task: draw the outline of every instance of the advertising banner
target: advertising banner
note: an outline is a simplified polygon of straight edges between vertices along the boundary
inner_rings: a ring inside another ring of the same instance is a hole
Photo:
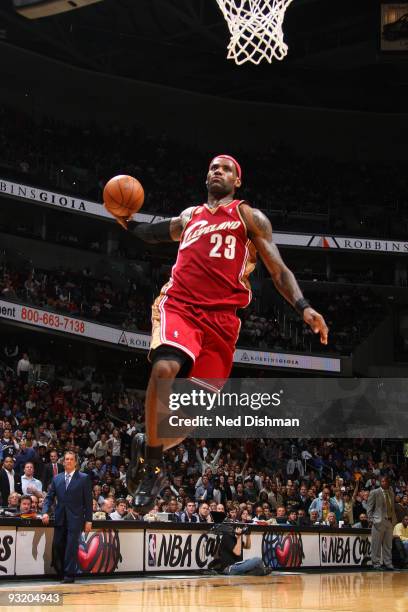
[[[54,574],[55,570],[51,567],[52,559],[52,545],[54,529],[41,527],[25,528],[17,528],[16,561],[16,575],[35,575]]]
[[[317,567],[320,565],[319,552],[319,534],[302,533],[286,530],[278,531],[267,530],[263,533],[255,532],[251,535],[251,549],[244,551],[244,559],[250,557],[261,557],[266,567],[276,570],[283,569],[297,569],[307,567]]]
[[[264,351],[243,349],[237,348],[234,355],[234,362],[251,365],[259,365],[268,367],[272,366],[291,369],[299,369],[340,373],[341,371],[341,359],[337,358],[312,356],[307,354],[302,355],[298,354],[280,353]]]
[[[368,534],[359,535],[361,534],[353,535],[326,534],[320,533],[320,563],[322,567],[335,566],[335,567],[350,566],[363,566],[361,567],[371,566],[371,536]]]
[[[139,572],[143,571],[143,548],[144,534],[143,530],[113,529],[94,530],[88,534],[81,533],[78,555],[78,574],[89,573],[98,575],[132,571]],[[37,527],[33,528],[19,528],[17,532],[16,575],[42,575],[55,573],[55,569],[51,566],[52,558],[53,528]]]
[[[78,565],[80,572],[100,575],[103,574],[112,574],[118,572],[127,572],[131,571],[138,572],[143,572],[143,554],[144,530],[125,529],[108,529],[104,528],[102,529],[93,531],[88,534],[82,534],[78,556]],[[98,523],[94,523],[94,527]]]
[[[0,527],[0,579],[15,574],[16,550],[16,528],[10,527]]]
[[[218,552],[222,537],[210,531],[180,530],[174,522],[165,527],[144,526],[139,529],[130,529],[123,525],[95,529],[88,534],[81,534],[78,556],[78,574],[109,575],[124,572],[146,572],[150,573],[180,571],[186,573],[205,569]],[[243,550],[243,560],[253,557],[261,557],[266,567],[276,570],[297,570],[316,567],[366,567],[371,565],[371,537],[369,533],[353,534],[320,530],[315,532],[298,532],[289,528],[273,526],[250,533],[250,547]],[[49,527],[0,527],[0,578],[14,575],[23,576],[36,576],[51,575],[55,573],[52,563],[52,545],[54,529]]]
[[[331,249],[375,252],[408,254],[408,241],[398,241],[361,237],[348,237],[318,234],[317,235],[285,232],[274,232],[274,242],[281,246],[304,248]],[[0,178],[0,195],[14,198],[19,202],[30,201],[36,204],[43,205],[67,212],[90,215],[108,220],[113,219],[101,203],[89,201],[76,196],[63,194],[32,186],[16,183]],[[408,14],[407,5],[382,5],[388,7],[398,7],[392,10],[388,8],[383,9],[383,22],[386,28],[386,19],[391,20],[395,17],[396,25],[389,24],[395,29],[395,33],[391,33],[392,39],[383,41],[391,50],[396,48],[399,50],[408,48]],[[136,222],[155,223],[166,218],[160,215],[145,213],[138,213],[132,216]]]
[[[137,349],[148,349],[150,344],[150,336],[124,330],[77,318],[71,317],[61,313],[47,311],[23,304],[0,300],[0,318],[8,319],[13,321],[61,332],[105,342]]]
[[[145,546],[145,570],[151,572],[159,571],[194,570],[205,569],[217,553],[222,538],[211,533],[192,531],[167,531],[147,530]],[[297,569],[305,567],[316,567],[320,566],[319,549],[319,534],[303,534],[292,531],[274,531],[266,529],[264,533],[257,531],[250,534],[250,548],[243,550],[243,560],[255,557],[261,558],[266,566],[275,570],[284,569]]]
[[[71,317],[63,313],[46,311],[35,307],[14,302],[0,300],[0,318],[47,329],[51,331],[61,332],[129,348],[148,351],[150,344],[150,335],[128,331],[77,318]],[[300,355],[241,349],[237,349],[234,356],[234,363],[246,365],[261,365],[265,367],[282,367],[292,369],[310,370],[326,372],[341,372],[342,360],[338,358],[315,357],[307,355]]]
[[[208,564],[214,557],[218,549],[220,537],[206,532],[196,532],[180,531],[178,532],[173,529],[170,531],[160,531],[147,529],[145,537],[145,571],[150,572],[154,572],[160,570],[172,571],[179,570],[197,570],[206,568]]]

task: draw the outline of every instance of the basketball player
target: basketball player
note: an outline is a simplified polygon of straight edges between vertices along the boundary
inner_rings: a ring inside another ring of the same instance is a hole
[[[312,308],[303,295],[293,274],[284,263],[273,240],[271,223],[261,211],[251,207],[248,202],[235,199],[235,191],[241,186],[242,178],[240,164],[230,155],[219,155],[211,161],[207,176],[208,199],[206,203],[186,209],[177,217],[154,224],[129,224],[126,218],[121,217],[116,220],[137,237],[149,243],[180,241],[177,259],[169,281],[162,289],[152,308],[152,337],[149,358],[152,364],[152,370],[146,393],[146,448],[143,454],[141,435],[135,437],[132,444],[132,455],[127,482],[130,492],[135,495],[135,503],[145,511],[150,509],[163,483],[162,451],[180,443],[180,439],[160,439],[157,432],[158,406],[163,400],[163,382],[169,394],[173,382],[177,375],[187,376],[198,385],[202,379],[217,379],[223,381],[214,386],[203,383],[205,387],[218,391],[230,374],[236,342],[240,331],[240,321],[236,313],[237,309],[246,307],[251,301],[251,291],[248,277],[255,266],[257,252],[267,268],[276,288],[320,338],[321,344],[327,344],[328,329],[322,316]]]

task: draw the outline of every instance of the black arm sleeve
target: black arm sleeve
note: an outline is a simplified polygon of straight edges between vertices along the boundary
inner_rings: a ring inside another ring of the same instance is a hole
[[[137,238],[145,242],[153,244],[164,242],[173,242],[173,241],[170,235],[170,226],[171,218],[153,224],[143,223],[138,224],[134,223],[129,223],[128,229]]]

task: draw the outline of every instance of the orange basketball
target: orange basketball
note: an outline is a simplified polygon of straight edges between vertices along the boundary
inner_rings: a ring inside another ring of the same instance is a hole
[[[129,217],[133,214],[139,211],[143,204],[144,200],[144,190],[140,182],[132,176],[124,175],[119,175],[110,179],[105,185],[103,193],[104,206],[113,216],[122,217]]]

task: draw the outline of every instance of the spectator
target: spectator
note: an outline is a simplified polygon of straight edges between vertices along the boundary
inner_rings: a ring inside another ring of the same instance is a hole
[[[13,458],[9,456],[4,459],[3,466],[0,472],[0,484],[1,504],[4,506],[8,499],[10,494],[15,492],[22,493],[21,484],[21,478],[15,472],[14,467],[14,463]]]
[[[354,524],[353,527],[354,528],[369,528],[370,526],[367,515],[366,513],[361,513],[359,517],[359,521]]]
[[[42,496],[42,483],[38,479],[34,478],[34,464],[31,462],[27,462],[24,467],[24,473],[21,479],[21,486],[23,495],[32,494],[38,496]]]
[[[39,501],[36,495],[31,495],[31,511],[37,513],[39,508]]]
[[[14,457],[19,450],[19,445],[13,437],[12,433],[10,429],[4,429],[3,436],[0,442],[0,460],[4,460],[7,457]]]
[[[180,522],[187,523],[198,523],[199,521],[199,517],[196,511],[196,506],[195,502],[191,501],[188,501],[186,505],[185,510],[180,515]]]
[[[286,469],[287,477],[291,479],[298,480],[302,479],[304,476],[304,468],[301,460],[295,455],[288,460]]]
[[[116,506],[115,511],[110,514],[110,518],[113,520],[124,520],[124,518],[128,511],[126,499],[122,498],[118,498],[116,501]]]
[[[298,526],[298,514],[296,510],[291,510],[288,515],[288,517],[287,524],[290,525],[294,526]]]
[[[8,497],[7,503],[7,507],[11,509],[18,509],[20,504],[21,494],[14,492],[15,493],[11,493]]]
[[[30,370],[31,369],[31,365],[28,354],[23,352],[22,356],[18,362],[17,367],[17,375],[23,384],[27,384]]]
[[[197,484],[195,493],[195,497],[196,501],[208,500],[212,495],[213,488],[207,476],[203,475],[199,480]],[[201,484],[198,484],[200,482],[201,480]]]
[[[227,511],[227,519],[225,519],[229,522],[237,522],[238,520],[238,512],[236,507],[232,506]]]
[[[311,525],[311,520],[308,513],[302,508],[301,507],[298,511],[298,523],[299,527],[310,527]]]
[[[277,508],[276,515],[276,520],[277,524],[285,524],[287,523],[287,519],[286,510],[285,506],[280,506]]]
[[[331,491],[325,487],[322,492],[322,498],[319,497],[313,500],[309,508],[309,515],[313,510],[317,510],[319,519],[319,521],[325,521],[329,512],[335,512],[335,505],[331,504],[329,496]]]
[[[207,502],[203,502],[199,505],[198,514],[198,518],[200,523],[211,523],[213,522],[212,518],[210,514],[210,510],[209,506]]]
[[[169,520],[173,522],[180,522],[180,517],[178,509],[178,504],[177,500],[173,497],[168,502],[165,508],[165,511],[169,513]]]
[[[112,454],[112,465],[116,468],[119,466],[121,453],[121,441],[119,429],[115,428],[112,433],[108,440],[108,445],[110,446]]]
[[[329,512],[326,519],[322,524],[332,528],[338,528],[338,523],[337,521],[335,512]]]
[[[28,462],[36,463],[36,454],[34,449],[27,447],[27,443],[25,439],[22,439],[19,445],[20,450],[17,455],[14,468],[17,474],[22,475],[24,468],[25,464]]]
[[[312,526],[315,525],[320,525],[321,523],[321,521],[319,519],[319,514],[318,510],[311,510],[309,513],[310,518],[310,522]]]
[[[300,506],[300,495],[296,492],[295,487],[291,481],[286,488],[286,493],[284,497],[284,504],[287,509],[288,513],[292,511],[292,510],[297,511]]]
[[[216,453],[214,457],[211,461],[207,461],[208,453],[204,459],[201,455],[200,450],[201,447],[197,448],[196,455],[197,460],[201,466],[202,474],[204,474],[208,468],[209,468],[214,475],[217,471],[218,463],[222,450],[222,442],[219,443],[219,448]]]
[[[52,450],[49,455],[50,459],[50,462],[46,464],[44,471],[44,490],[48,490],[48,488],[52,481],[53,477],[64,471],[64,467],[62,465],[58,460],[58,454],[56,450]]]
[[[403,499],[401,495],[395,495],[395,510],[397,523],[402,523],[403,518],[406,514],[407,508],[401,503]]]
[[[107,520],[111,520],[111,514],[113,513],[115,504],[114,499],[110,497],[107,497],[103,502],[101,506],[101,511],[104,515],[104,519]]]
[[[343,497],[343,493],[340,487],[334,487],[334,496],[330,498],[330,504],[336,509],[334,510],[335,514],[337,523],[343,519],[344,510],[345,506]]]
[[[301,509],[306,511],[308,513],[310,506],[312,502],[312,498],[308,495],[308,491],[306,486],[307,485],[303,484],[300,486],[299,493],[299,510]]]
[[[408,513],[403,518],[401,522],[396,524],[393,531],[393,540],[397,551],[400,557],[403,567],[408,568]]]
[[[22,495],[20,499],[20,503],[19,512],[21,514],[28,514],[31,512],[32,500],[31,496],[29,495]]]
[[[109,450],[110,450],[110,444],[108,441],[106,433],[102,433],[100,439],[95,444],[92,450],[92,454],[94,454],[96,458],[96,459],[100,459],[106,455],[107,455]]]
[[[137,507],[136,507],[132,504],[131,504],[128,512],[125,516],[124,519],[125,521],[130,520],[140,521],[143,520],[143,516],[138,512]]]

